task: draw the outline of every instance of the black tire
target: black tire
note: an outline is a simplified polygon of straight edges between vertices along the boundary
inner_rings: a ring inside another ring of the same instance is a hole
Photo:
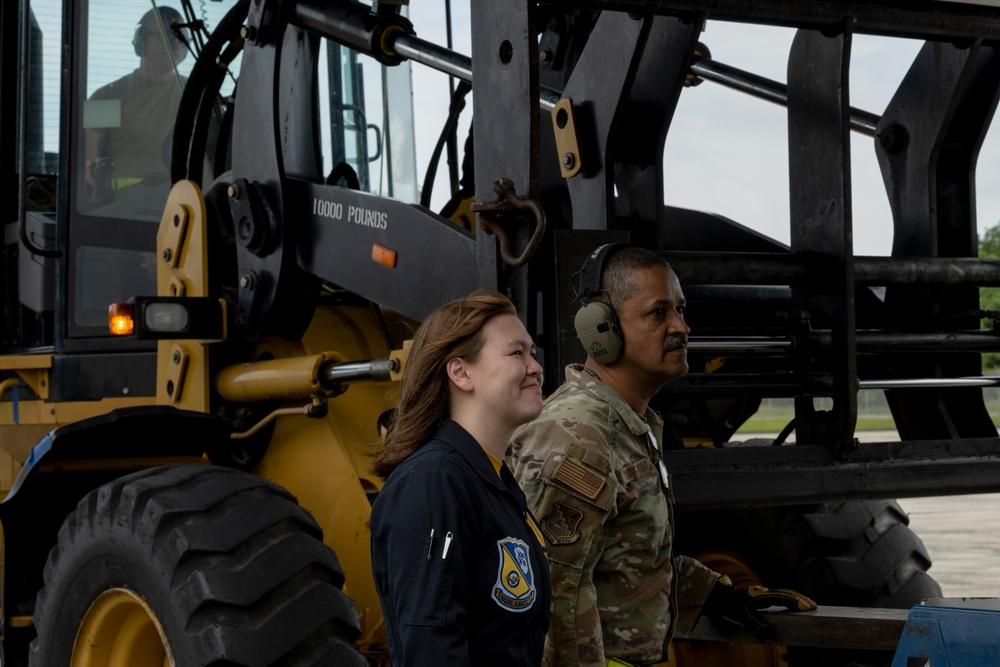
[[[931,559],[922,541],[909,527],[908,517],[896,501],[872,500],[721,512],[691,512],[678,516],[678,551],[682,553],[721,550],[736,553],[754,569],[765,585],[794,589],[807,595],[820,604],[859,607],[910,608],[926,598],[941,596],[940,586],[927,572],[931,565]],[[797,649],[789,651],[794,665],[889,665],[892,654],[855,651],[816,651]]]
[[[344,576],[334,553],[322,543],[320,527],[286,490],[246,473],[210,466],[173,466],[143,471],[114,481],[88,494],[64,523],[44,569],[44,586],[37,598],[34,621],[38,636],[31,644],[30,665],[56,667],[70,664],[77,632],[93,602],[107,590],[120,587],[140,596],[159,623],[176,665],[365,665],[365,660],[352,648],[359,631],[355,606],[341,590]]]
[[[920,603],[924,598],[941,596],[940,585],[926,572],[931,566],[931,559],[922,541],[909,527],[909,518],[895,500],[819,504],[788,520],[786,530],[793,541],[800,544],[795,582],[818,597],[822,603],[850,606],[909,608]]]

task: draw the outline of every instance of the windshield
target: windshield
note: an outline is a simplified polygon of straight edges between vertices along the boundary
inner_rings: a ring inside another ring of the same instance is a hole
[[[81,0],[75,5],[70,80],[61,93],[69,95],[68,104],[59,105],[61,32],[57,19],[62,5],[54,0],[35,0],[33,8],[51,5],[50,18],[40,22],[40,40],[46,52],[45,112],[51,121],[44,123],[44,165],[59,165],[58,147],[70,145],[66,212],[66,296],[67,338],[106,336],[107,305],[136,295],[156,293],[155,235],[170,189],[170,155],[178,106],[202,46],[236,1],[193,3],[180,0],[151,3],[147,0]],[[408,200],[416,199],[409,66],[386,68],[371,59],[325,41],[321,44],[315,112],[320,132],[318,149],[324,176],[333,183]],[[226,146],[219,136],[235,100],[240,61],[239,55],[229,69],[212,114],[204,167],[203,190],[228,167],[228,150],[216,160],[215,145]]]

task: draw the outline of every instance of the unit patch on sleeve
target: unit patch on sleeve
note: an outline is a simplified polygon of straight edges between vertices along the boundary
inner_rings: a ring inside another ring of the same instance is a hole
[[[537,595],[530,559],[530,546],[522,540],[511,537],[507,537],[498,541],[499,560],[498,577],[493,589],[493,599],[500,606],[510,611],[517,612],[526,611],[532,607]]]
[[[552,505],[551,514],[543,518],[539,528],[550,544],[555,545],[571,544],[579,540],[581,536],[579,526],[584,516],[583,512],[558,500]]]

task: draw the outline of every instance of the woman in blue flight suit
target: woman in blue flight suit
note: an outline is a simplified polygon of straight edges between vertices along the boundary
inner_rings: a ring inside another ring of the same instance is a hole
[[[525,497],[502,459],[514,428],[537,417],[542,407],[541,373],[532,341],[507,298],[492,290],[481,290],[436,309],[417,331],[401,383],[399,404],[387,432],[385,449],[376,464],[376,471],[388,480],[374,503],[371,518],[373,572],[385,619],[392,667],[423,665],[539,665],[550,617],[551,583],[541,536],[526,507]]]

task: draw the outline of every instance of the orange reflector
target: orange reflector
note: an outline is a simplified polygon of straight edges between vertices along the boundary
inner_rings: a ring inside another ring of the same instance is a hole
[[[134,330],[134,312],[132,304],[123,303],[112,304],[109,308],[109,327],[111,334],[121,336],[127,336],[132,334]]]
[[[373,244],[372,253],[372,260],[390,268],[395,268],[397,259],[397,252],[378,244]]]

